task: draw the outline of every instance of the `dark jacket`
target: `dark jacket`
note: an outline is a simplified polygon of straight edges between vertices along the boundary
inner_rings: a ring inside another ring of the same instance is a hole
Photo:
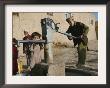
[[[85,45],[87,45],[88,40],[87,35],[87,34],[89,30],[89,28],[84,24],[80,22],[74,22],[76,23],[72,26],[69,26],[68,31],[67,29],[66,33],[71,33],[72,36],[79,37],[77,38],[73,38],[74,46],[76,46],[76,45],[81,43],[81,42]],[[80,37],[83,36],[82,38]],[[67,37],[68,37],[68,36],[67,35]]]

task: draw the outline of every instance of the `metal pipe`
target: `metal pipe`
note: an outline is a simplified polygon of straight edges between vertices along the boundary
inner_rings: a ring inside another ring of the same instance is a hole
[[[20,45],[20,43],[31,43],[29,44],[34,43],[38,44],[42,43],[46,43],[46,40],[18,40],[18,45]]]

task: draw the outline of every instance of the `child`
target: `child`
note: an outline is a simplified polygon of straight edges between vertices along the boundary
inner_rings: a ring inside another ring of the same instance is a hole
[[[41,62],[41,49],[43,48],[42,45],[43,44],[37,44],[33,43],[31,47],[31,52],[32,50],[31,57],[31,62],[30,67],[33,68],[35,68],[33,67],[37,64],[40,64]],[[40,34],[37,32],[33,32],[31,35],[32,39],[35,40],[40,40],[41,34]]]
[[[13,49],[13,67],[12,65],[13,69],[13,72],[12,70],[14,76],[15,75],[16,75],[18,71],[18,66],[17,62],[18,56],[18,50],[16,44],[17,46],[17,41],[14,37],[12,41],[13,47],[12,45]]]
[[[29,49],[30,49],[30,44],[24,43],[23,44],[23,52],[26,56],[27,62],[27,66],[30,66],[30,61],[31,63],[30,59],[30,55],[31,57],[30,53],[31,53]],[[25,38],[24,36],[23,40],[31,40],[31,35],[28,35],[30,34],[26,31],[24,31]]]

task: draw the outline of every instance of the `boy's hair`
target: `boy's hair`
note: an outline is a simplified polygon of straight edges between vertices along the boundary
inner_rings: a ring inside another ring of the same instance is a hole
[[[31,35],[32,38],[34,38],[34,36],[38,36],[40,39],[41,35],[41,34],[37,32],[33,32]]]
[[[12,41],[14,44],[17,44],[18,40],[17,42],[16,38],[13,38]]]
[[[25,31],[24,30],[24,34],[29,32]]]

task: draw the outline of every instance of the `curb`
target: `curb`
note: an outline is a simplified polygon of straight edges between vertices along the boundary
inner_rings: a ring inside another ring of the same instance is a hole
[[[71,68],[65,68],[65,72],[69,72],[71,74],[75,74],[74,73],[79,75],[80,76],[98,76],[97,72],[93,71],[84,70],[84,69]],[[73,75],[73,76],[74,76],[75,75]]]

